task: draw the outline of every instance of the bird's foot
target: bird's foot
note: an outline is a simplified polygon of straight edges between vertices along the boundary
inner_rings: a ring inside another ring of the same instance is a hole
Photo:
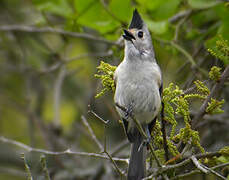
[[[141,149],[142,148],[145,146],[147,147],[147,150],[149,150],[149,145],[152,139],[150,138],[146,138],[148,139],[143,140],[138,149],[139,152]]]
[[[125,113],[125,117],[124,117],[126,120],[132,115],[133,111],[133,105],[132,104],[134,103],[131,103],[128,107],[127,109],[126,107]]]

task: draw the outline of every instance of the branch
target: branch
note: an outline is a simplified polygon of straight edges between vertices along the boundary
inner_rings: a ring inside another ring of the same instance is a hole
[[[88,113],[91,113],[102,122],[105,124],[109,123],[109,120],[105,120],[95,112],[92,110],[90,105],[88,105]]]
[[[100,151],[107,155],[107,156],[110,160],[114,166],[116,170],[120,175],[122,177],[124,174],[119,168],[114,159],[107,151],[106,148],[106,144],[105,142],[105,147],[102,146],[102,145],[96,137],[93,130],[92,129],[88,122],[84,116],[81,116],[81,118],[84,124],[87,128],[90,133],[90,134],[92,138],[100,149]]]
[[[110,160],[110,158],[106,155],[94,153],[80,152],[73,151],[70,149],[66,149],[65,151],[61,151],[57,152],[41,149],[37,148],[33,148],[23,143],[0,136],[0,141],[4,143],[11,144],[21,148],[28,152],[36,152],[44,154],[57,156],[58,155],[74,155],[83,156],[99,158],[106,159]],[[128,159],[113,157],[113,160],[116,161],[128,163]]]
[[[203,165],[202,164],[203,167],[216,176],[221,179],[226,180],[228,179],[224,177],[220,174],[212,169],[207,167]]]
[[[198,169],[202,172],[206,174],[209,172],[207,169],[206,169],[200,164],[195,156],[191,156],[191,158],[189,159],[191,159],[193,163],[196,167]]]
[[[205,111],[208,105],[208,104],[215,95],[216,97],[216,95],[219,91],[223,87],[224,83],[229,76],[229,67],[228,65],[222,74],[220,80],[217,82],[216,83],[211,90],[210,93],[200,108],[200,109],[193,119],[192,120],[192,127],[195,128],[198,122],[202,116],[206,113]]]
[[[191,10],[191,9],[179,12],[167,20],[171,23],[174,23],[180,19],[186,16],[191,12],[189,11],[194,11],[196,13],[201,12],[199,11],[207,10],[223,2],[221,1],[217,1],[219,2],[216,2],[210,6],[202,8]]]
[[[55,33],[60,34],[77,38],[79,38],[96,41],[97,42],[99,42],[111,45],[119,46],[121,45],[116,42],[110,41],[103,38],[94,36],[90,34],[84,33],[80,33],[67,31],[60,29],[58,29],[50,27],[45,27],[39,28],[34,26],[20,25],[1,25],[0,27],[0,31],[18,31],[32,33]]]
[[[201,171],[197,169],[196,169],[192,171],[187,173],[181,174],[171,178],[170,180],[182,179],[183,178],[196,174],[201,173]],[[215,169],[224,167],[229,165],[229,163],[225,163],[223,164],[222,164],[215,166],[211,168],[208,169],[210,170],[214,170]]]
[[[81,118],[84,124],[87,128],[92,138],[99,148],[102,153],[104,149],[102,145],[97,138],[94,133],[94,132],[88,122],[84,116],[81,116]]]
[[[74,57],[68,58],[59,58],[63,61],[60,61],[54,64],[47,68],[45,68],[39,71],[40,75],[50,73],[57,70],[58,69],[63,65],[71,62],[74,61],[84,58],[89,57],[109,57],[113,55],[113,51],[112,50],[108,50],[107,52],[90,53],[81,54]]]
[[[165,172],[175,169],[182,167],[191,162],[191,160],[192,156],[190,157],[185,159],[181,162],[173,165],[169,165],[161,167],[157,172],[156,175],[157,176]],[[216,156],[218,157],[219,156],[223,154],[219,152],[209,152],[211,153],[206,153],[194,155],[195,158],[199,160],[199,159],[204,158],[210,158]]]
[[[154,36],[152,36],[152,38],[159,42],[160,42],[171,45],[172,46],[175,48],[185,56],[186,56],[187,59],[190,64],[194,67],[198,66],[196,64],[196,63],[190,54],[182,47],[176,43],[172,41],[165,40]]]
[[[193,11],[190,9],[188,10],[182,11],[176,14],[167,20],[171,23],[174,23],[180,19],[185,17]]]
[[[187,22],[186,21],[190,16],[192,12],[192,10],[188,10],[186,14],[185,12],[185,16],[181,18],[184,18],[180,20],[177,24],[175,30],[175,32],[173,40],[175,42],[179,41],[178,40],[178,38],[181,26],[185,23],[183,22]]]
[[[54,124],[56,127],[60,127],[60,121],[61,123],[60,116],[60,111],[61,95],[62,87],[64,80],[67,71],[65,66],[63,66],[60,70],[60,71],[55,81],[54,86],[54,98],[53,96],[54,104]]]

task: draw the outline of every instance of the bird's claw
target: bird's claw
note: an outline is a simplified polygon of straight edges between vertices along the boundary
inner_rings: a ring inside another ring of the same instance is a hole
[[[127,119],[132,115],[133,109],[132,102],[127,109],[126,107],[125,115],[125,119]]]

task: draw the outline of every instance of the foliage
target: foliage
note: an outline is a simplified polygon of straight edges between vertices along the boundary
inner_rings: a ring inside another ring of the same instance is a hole
[[[163,90],[163,98],[162,100],[165,106],[164,113],[165,111],[165,120],[169,122],[172,126],[168,143],[168,148],[175,157],[179,153],[176,147],[170,139],[176,142],[181,141],[186,144],[190,143],[195,146],[199,148],[202,153],[206,152],[200,144],[200,139],[198,131],[192,130],[191,127],[191,121],[190,112],[189,101],[193,99],[193,98],[197,98],[201,100],[205,100],[210,93],[210,91],[204,83],[197,79],[194,83],[197,89],[197,93],[184,94],[183,90],[181,90],[177,85],[175,86],[172,82],[168,87]],[[99,72],[105,75],[96,75],[97,78],[101,79],[102,84],[104,88],[96,97],[104,95],[105,92],[111,90],[114,92],[115,88],[113,75],[116,68],[102,61],[100,66],[98,66]],[[219,101],[212,98],[208,105],[207,110],[206,108],[206,113],[211,114],[222,113],[224,112],[221,108],[224,103],[224,100]],[[153,130],[154,144],[158,147],[162,147],[162,134],[160,130],[161,129],[160,125],[157,120],[155,126]],[[175,135],[177,124],[175,115],[180,115],[184,119],[185,127],[180,129],[179,133]],[[213,67],[209,73],[209,76],[215,78],[221,75],[219,73],[219,68]]]
[[[220,73],[221,69],[222,68],[215,66],[213,66],[210,71],[209,74],[209,78],[212,80],[217,81],[215,82],[219,81],[219,80],[221,76],[221,71]]]
[[[216,47],[213,49],[208,49],[208,50],[211,54],[217,58],[218,58],[223,61],[225,65],[228,65],[229,63],[229,47],[228,40],[223,39],[222,36],[221,37],[220,35],[218,40],[216,40]]]
[[[101,61],[99,66],[97,67],[98,71],[98,73],[103,73],[101,74],[95,74],[95,77],[101,79],[102,84],[103,88],[102,91],[95,96],[96,98],[100,97],[106,93],[106,92],[110,90],[114,92],[115,90],[115,85],[114,78],[114,74],[116,67],[102,61]]]
[[[208,104],[208,106],[206,110],[207,113],[212,114],[216,114],[225,112],[221,109],[221,108],[225,101],[223,100],[219,101],[212,98],[211,99],[211,100]]]
[[[156,0],[63,0],[0,0],[0,131],[0,135],[16,141],[19,148],[0,142],[0,179],[8,180],[12,179],[19,180],[25,179],[25,170],[29,179],[39,179],[50,175],[50,179],[89,179],[93,177],[100,179],[118,179],[114,163],[104,163],[103,159],[84,155],[88,152],[101,154],[101,147],[95,147],[94,136],[101,142],[107,140],[104,145],[112,157],[126,157],[129,152],[129,146],[124,146],[116,153],[117,148],[126,138],[120,127],[111,96],[104,96],[108,91],[114,92],[113,74],[123,55],[123,43],[121,37],[124,28],[127,28],[132,15],[133,9],[137,8],[150,30],[157,60],[163,74],[164,95],[163,100],[166,106],[165,110],[168,135],[168,144],[171,160],[166,163],[164,159],[163,140],[161,133],[160,121],[157,121],[152,133],[157,155],[164,164],[177,164],[184,161],[183,151],[194,155],[204,148],[206,152],[218,151],[228,144],[228,109],[229,105],[228,96],[228,81],[224,83],[213,99],[209,98],[202,116],[198,120],[196,128],[189,125],[211,93],[212,86],[220,84],[223,73],[228,66],[229,38],[229,2],[214,0],[172,0],[166,1]],[[46,158],[39,163],[41,154],[29,152],[24,162],[19,158],[22,148],[20,143],[36,148],[58,152],[72,147],[78,151],[85,152],[83,156],[76,154],[70,156],[45,154]],[[229,161],[228,157],[226,154],[207,158],[209,168]],[[169,178],[191,172],[195,168],[191,164],[177,168],[168,174]],[[82,115],[87,119],[95,134],[92,138],[82,124]],[[123,173],[127,167],[125,163],[116,163]],[[102,81],[102,89],[96,99],[94,97],[101,85],[98,81]],[[101,123],[104,119],[109,121],[105,129]],[[223,167],[216,171],[227,177],[221,169],[227,169]],[[99,63],[99,68],[96,74],[96,68]],[[196,179],[203,177],[197,174]],[[88,104],[91,108],[88,113]]]

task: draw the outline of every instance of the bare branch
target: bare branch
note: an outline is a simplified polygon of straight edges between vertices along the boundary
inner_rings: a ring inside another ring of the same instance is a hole
[[[122,177],[124,174],[119,168],[112,156],[107,152],[106,147],[106,142],[104,148],[102,145],[96,137],[93,130],[92,129],[88,122],[84,116],[81,116],[81,118],[84,124],[87,128],[92,138],[100,149],[101,152],[105,153],[110,160],[114,166],[116,170],[120,175]]]
[[[170,179],[170,180],[174,180],[179,179],[190,176],[196,174],[201,173],[201,171],[197,169],[194,170],[190,172],[178,175]],[[215,169],[224,167],[229,165],[229,163],[225,163],[223,164],[222,164],[215,166],[211,168],[208,169],[210,170],[214,170]]]
[[[69,63],[73,61],[79,60],[83,58],[90,57],[109,57],[113,55],[113,51],[111,50],[106,51],[108,52],[103,52],[91,53],[87,53],[78,55],[74,57],[68,58],[66,58],[62,57],[61,59],[62,61],[56,63],[47,68],[40,70],[39,74],[45,74],[50,73],[57,70],[58,69],[63,65]]]
[[[207,169],[206,169],[200,164],[195,156],[191,156],[191,158],[189,159],[191,159],[193,163],[196,167],[198,169],[202,172],[206,174],[209,172]]]
[[[175,34],[173,39],[176,43],[178,40],[178,38],[181,26],[185,23],[183,22],[187,22],[186,21],[190,16],[192,12],[192,10],[188,10],[184,17],[181,18],[184,18],[180,20],[177,24],[175,30]]]
[[[82,114],[81,118],[84,124],[87,128],[92,138],[99,148],[102,153],[104,149],[102,145],[97,138],[94,133],[94,132],[86,119]]]
[[[109,158],[112,163],[117,171],[120,175],[121,177],[124,176],[124,172],[121,171],[117,165],[113,157],[105,150],[104,152]]]
[[[216,176],[221,179],[226,180],[228,179],[224,177],[220,174],[212,169],[207,167],[203,165],[202,164],[203,167]]]
[[[88,113],[92,113],[94,116],[100,120],[105,124],[109,123],[109,120],[105,120],[100,116],[92,110],[90,105],[88,105],[89,111],[88,109]]]
[[[57,152],[41,149],[37,148],[33,148],[27,145],[20,142],[9,139],[2,136],[0,136],[0,141],[6,143],[14,145],[19,147],[23,149],[28,152],[36,152],[49,155],[55,155],[53,156],[60,155],[74,155],[83,156],[99,158],[106,159],[110,160],[110,158],[106,155],[94,153],[80,152],[72,151],[71,149],[67,149],[64,151]],[[116,161],[128,163],[128,159],[113,157],[112,157],[114,161]]]
[[[54,84],[54,122],[55,126],[59,127],[60,125],[60,108],[61,94],[62,86],[66,73],[66,68],[64,65],[60,70],[60,71]]]
[[[32,33],[55,33],[60,34],[77,38],[79,38],[91,40],[98,42],[104,43],[106,44],[119,46],[121,45],[117,43],[112,41],[107,40],[103,38],[94,36],[90,34],[84,33],[80,33],[67,31],[60,29],[58,29],[50,27],[45,27],[39,28],[34,26],[20,25],[1,25],[0,27],[0,31],[18,31]]]
[[[185,17],[189,14],[190,14],[192,10],[189,9],[189,10],[182,11],[176,14],[170,18],[169,19],[168,21],[171,23],[174,23],[180,19]]]
[[[198,68],[196,64],[196,63],[193,58],[188,51],[187,51],[182,47],[176,43],[172,41],[165,40],[154,36],[152,36],[152,38],[159,42],[160,42],[171,45],[173,47],[176,49],[185,56],[190,64],[194,67]]]

